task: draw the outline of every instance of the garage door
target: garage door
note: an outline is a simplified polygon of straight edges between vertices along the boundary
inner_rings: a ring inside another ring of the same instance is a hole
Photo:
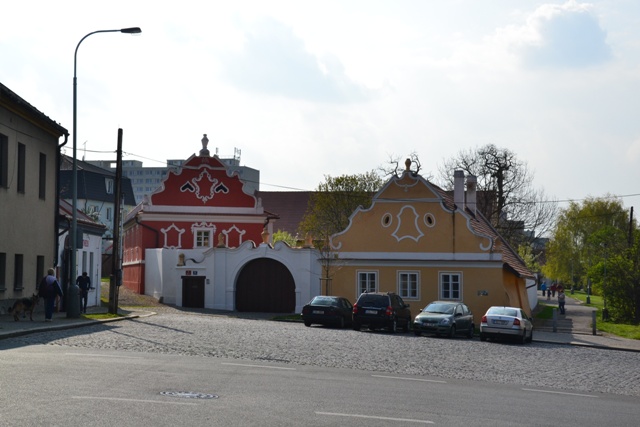
[[[241,271],[236,284],[236,311],[246,312],[292,313],[295,309],[295,284],[292,275],[285,265],[275,260],[267,258],[258,258],[247,263]]]

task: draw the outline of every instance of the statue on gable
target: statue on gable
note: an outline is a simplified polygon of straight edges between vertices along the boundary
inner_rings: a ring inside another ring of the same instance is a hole
[[[210,156],[210,153],[208,149],[207,148],[209,140],[208,141],[207,134],[204,134],[202,140],[201,139],[202,145],[203,148],[202,148],[199,153],[201,157],[206,157]]]

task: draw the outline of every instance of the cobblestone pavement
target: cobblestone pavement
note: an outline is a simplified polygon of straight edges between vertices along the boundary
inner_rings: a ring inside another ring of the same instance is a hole
[[[171,354],[207,358],[227,358],[276,363],[330,367],[450,379],[475,380],[594,393],[598,392],[640,396],[640,353],[535,343],[524,345],[505,343],[481,342],[477,339],[419,337],[409,334],[344,330],[314,326],[309,329],[300,323],[271,321],[181,310],[177,308],[160,305],[156,307],[157,315],[124,321],[86,326],[80,329],[40,332],[7,339],[14,345],[44,344],[94,349]]]

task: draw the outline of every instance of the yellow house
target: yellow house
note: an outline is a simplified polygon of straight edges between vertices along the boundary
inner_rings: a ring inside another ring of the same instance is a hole
[[[462,301],[472,310],[477,326],[488,307],[495,305],[518,306],[531,313],[524,279],[534,277],[517,253],[509,246],[476,208],[476,176],[465,176],[461,170],[454,173],[454,196],[409,170],[411,162],[407,159],[406,169],[401,175],[392,177],[374,197],[370,208],[358,208],[352,215],[346,229],[331,237],[331,262],[332,277],[329,293],[346,297],[352,301],[365,291],[396,292],[410,305],[414,316],[430,302],[436,300]]]

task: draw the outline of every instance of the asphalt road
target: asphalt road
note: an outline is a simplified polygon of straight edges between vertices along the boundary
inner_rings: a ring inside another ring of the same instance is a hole
[[[28,335],[0,341],[0,401],[4,402],[0,426],[61,425],[160,425],[286,426],[291,425],[331,426],[438,425],[457,426],[558,425],[569,426],[610,425],[635,426],[640,416],[640,357],[637,353],[558,346],[535,343],[527,345],[501,344],[461,338],[451,340],[400,334],[360,332],[319,327],[306,328],[302,324],[252,320],[197,314],[166,313],[148,318],[62,331]]]

